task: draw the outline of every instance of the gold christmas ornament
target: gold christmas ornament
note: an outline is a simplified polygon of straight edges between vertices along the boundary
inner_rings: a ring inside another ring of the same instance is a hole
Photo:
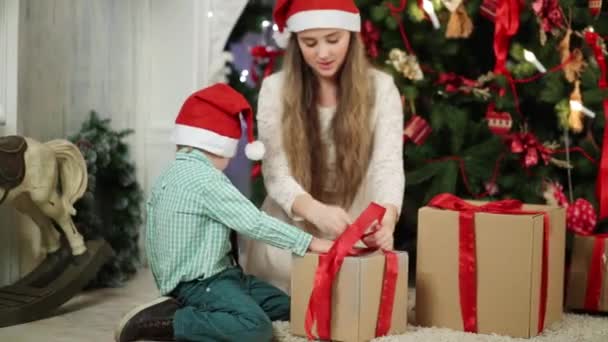
[[[392,49],[389,54],[389,60],[385,62],[391,65],[406,78],[412,80],[423,80],[423,74],[419,64],[415,55],[410,55],[403,51],[398,49]]]

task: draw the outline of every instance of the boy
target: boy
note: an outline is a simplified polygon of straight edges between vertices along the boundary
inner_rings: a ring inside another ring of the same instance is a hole
[[[245,149],[248,159],[262,159],[265,147],[259,142],[252,142],[252,110],[244,97],[227,85],[218,84],[192,94],[185,102],[177,116],[173,139],[178,147],[176,159],[157,180],[147,204],[146,250],[155,281],[163,297],[135,309],[125,316],[116,331],[116,341],[121,342],[139,340],[236,341],[269,341],[272,336],[272,320],[289,320],[289,297],[282,291],[251,276],[243,275],[241,269],[232,263],[230,238],[231,229],[300,255],[308,251],[327,252],[333,242],[315,238],[307,233],[262,213],[234,187],[222,172],[236,151],[241,132],[240,113],[247,119],[249,143]]]

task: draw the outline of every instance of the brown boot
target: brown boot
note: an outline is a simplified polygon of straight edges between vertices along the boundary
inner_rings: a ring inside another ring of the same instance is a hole
[[[179,303],[175,299],[168,297],[162,297],[135,308],[125,315],[118,326],[115,332],[115,338],[116,342],[127,342],[139,340],[166,341],[174,341],[173,322],[173,318],[176,311],[179,307]]]

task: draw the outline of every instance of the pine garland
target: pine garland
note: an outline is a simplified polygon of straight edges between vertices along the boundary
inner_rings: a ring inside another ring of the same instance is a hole
[[[91,112],[90,118],[82,126],[80,132],[70,138],[80,149],[87,163],[88,175],[88,187],[86,193],[76,204],[77,214],[74,220],[79,232],[88,240],[103,238],[110,244],[116,254],[98,273],[96,277],[88,286],[90,288],[119,286],[135,274],[140,262],[139,229],[143,221],[142,208],[143,193],[135,175],[135,167],[130,159],[129,150],[124,138],[133,132],[132,130],[112,131],[109,119],[101,119],[95,112]]]

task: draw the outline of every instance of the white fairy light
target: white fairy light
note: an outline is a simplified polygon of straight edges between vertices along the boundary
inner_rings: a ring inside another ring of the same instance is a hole
[[[247,77],[249,74],[249,70],[246,69],[241,71],[241,76]]]
[[[579,111],[591,118],[595,118],[596,114],[592,111],[584,106],[580,101],[574,100],[570,100],[569,102],[570,106],[570,109],[574,111]]]
[[[213,12],[212,11],[208,11],[207,16],[210,18],[214,17],[213,16]]]
[[[239,79],[241,83],[243,83],[247,82],[247,76],[242,75]]]
[[[539,62],[534,53],[528,50],[524,49],[523,53],[524,55],[524,59],[529,62],[533,64],[538,70],[539,72],[544,73],[547,71],[545,67]]]
[[[423,0],[423,7],[424,11],[428,14],[433,26],[435,29],[439,29],[440,27],[439,21],[436,14],[434,10],[433,3],[429,0]]]
[[[279,30],[279,29],[277,24],[273,24],[272,27],[273,31],[276,32]]]
[[[267,20],[263,20],[265,21],[262,21],[262,28],[266,28],[270,26],[271,26],[271,22]]]

